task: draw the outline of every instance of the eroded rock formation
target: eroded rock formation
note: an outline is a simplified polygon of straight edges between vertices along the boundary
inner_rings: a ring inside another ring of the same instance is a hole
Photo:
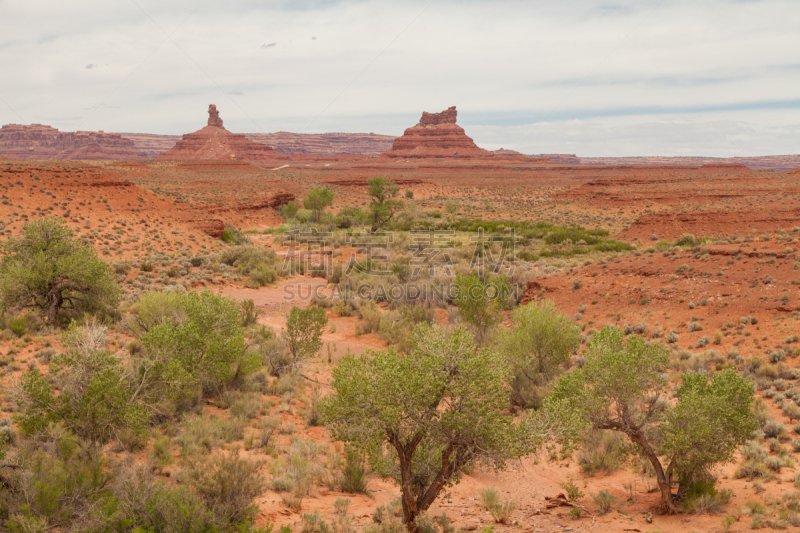
[[[223,120],[219,117],[219,113],[214,104],[210,104],[208,110],[209,116],[207,124],[209,126],[214,126],[223,127]]]
[[[132,141],[114,133],[80,131],[76,132],[62,132],[47,125],[37,124],[25,125],[9,124],[0,127],[0,157],[21,160],[77,160],[100,159],[123,160],[148,158],[145,153],[137,149]]]
[[[464,129],[456,125],[457,113],[455,105],[440,113],[430,113],[424,112],[418,124],[405,130],[403,136],[396,139],[391,149],[384,153],[383,157],[400,158],[492,158],[494,154],[477,146],[470,137],[465,134]]]
[[[183,135],[182,139],[170,149],[159,154],[156,159],[180,160],[195,159],[258,161],[267,161],[289,159],[284,155],[280,154],[267,145],[251,141],[243,135],[231,133],[222,126],[222,121],[215,105],[211,104],[208,109],[209,117],[207,126],[193,133]]]

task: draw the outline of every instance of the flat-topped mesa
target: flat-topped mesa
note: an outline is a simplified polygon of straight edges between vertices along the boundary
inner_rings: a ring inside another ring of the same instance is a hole
[[[223,127],[223,120],[219,117],[219,113],[215,104],[210,104],[208,110],[209,116],[207,124],[209,126],[216,126]]]
[[[21,160],[79,160],[100,159],[117,160],[146,159],[147,155],[136,148],[133,142],[114,133],[80,131],[76,132],[62,132],[49,126],[40,124],[21,125],[8,123],[0,128],[0,157]]]
[[[244,135],[231,133],[222,126],[223,122],[215,105],[211,104],[208,109],[209,117],[207,126],[195,132],[183,135],[181,140],[176,143],[172,148],[157,155],[155,159],[178,160],[227,160],[250,161],[268,161],[289,159],[287,155],[280,154],[268,145],[249,140]]]
[[[424,112],[418,124],[405,130],[403,136],[396,139],[391,149],[383,153],[381,157],[402,158],[494,158],[494,153],[479,148],[460,126],[456,125],[457,114],[456,107],[453,106],[440,113],[430,113]]]

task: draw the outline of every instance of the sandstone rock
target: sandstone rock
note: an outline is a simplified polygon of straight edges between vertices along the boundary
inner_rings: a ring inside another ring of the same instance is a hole
[[[244,135],[236,134],[230,132],[222,126],[222,120],[219,116],[216,106],[212,104],[208,107],[209,117],[207,126],[193,133],[183,135],[182,139],[170,149],[157,155],[156,159],[182,160],[193,159],[260,161],[287,160],[287,156],[278,153],[269,146],[248,140]]]
[[[223,120],[219,117],[219,113],[214,104],[210,104],[208,110],[209,116],[207,124],[209,126],[214,126],[223,127]]]
[[[313,134],[301,134],[285,132],[277,132],[275,133],[268,133],[245,134],[248,139],[273,147],[276,151],[287,154],[330,155],[353,154],[378,155],[391,148],[396,137],[371,133],[335,133]]]
[[[223,221],[219,219],[210,219],[206,220],[197,220],[193,221],[195,228],[214,238],[221,239],[224,233],[225,225]]]
[[[495,157],[493,153],[477,147],[471,138],[467,136],[461,127],[456,125],[457,112],[454,106],[440,113],[430,113],[424,112],[418,124],[405,130],[403,136],[395,140],[391,149],[384,153],[382,157],[397,158],[490,158]]]
[[[47,159],[66,160],[108,159],[113,160],[146,159],[147,155],[136,148],[132,141],[114,133],[80,131],[76,132],[62,132],[47,125],[37,124],[26,125],[8,124],[0,128],[0,156],[11,159],[26,160],[43,160]]]

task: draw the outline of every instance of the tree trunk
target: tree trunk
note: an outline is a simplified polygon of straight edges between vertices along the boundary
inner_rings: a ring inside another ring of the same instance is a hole
[[[402,503],[405,527],[409,533],[420,533],[416,520],[419,515],[419,511],[411,480],[410,467],[408,472],[401,472],[402,482]]]
[[[48,296],[47,322],[52,326],[57,326],[58,318],[58,314],[63,304],[63,297],[60,291],[53,288]]]
[[[401,478],[402,505],[405,525],[409,533],[420,533],[416,520],[420,512],[417,503],[417,496],[414,488],[411,467],[413,454],[417,446],[424,436],[420,432],[406,445],[401,444],[399,440],[395,434],[389,433],[388,436],[389,443],[393,445],[398,454]]]
[[[658,457],[647,441],[642,433],[638,429],[628,432],[629,438],[641,448],[651,463],[656,473],[657,483],[661,494],[661,498],[658,509],[658,514],[672,514],[678,512],[672,501],[671,486],[671,476],[666,475]]]

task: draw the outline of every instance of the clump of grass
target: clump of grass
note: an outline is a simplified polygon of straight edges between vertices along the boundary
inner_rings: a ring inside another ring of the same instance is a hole
[[[495,522],[502,524],[506,524],[516,507],[513,501],[508,500],[502,503],[497,492],[492,486],[480,492],[482,502],[484,506],[491,514]]]
[[[592,494],[592,498],[594,502],[597,507],[600,514],[606,514],[611,511],[613,506],[616,501],[616,497],[615,497],[608,492],[608,490],[603,490],[596,494]]]

